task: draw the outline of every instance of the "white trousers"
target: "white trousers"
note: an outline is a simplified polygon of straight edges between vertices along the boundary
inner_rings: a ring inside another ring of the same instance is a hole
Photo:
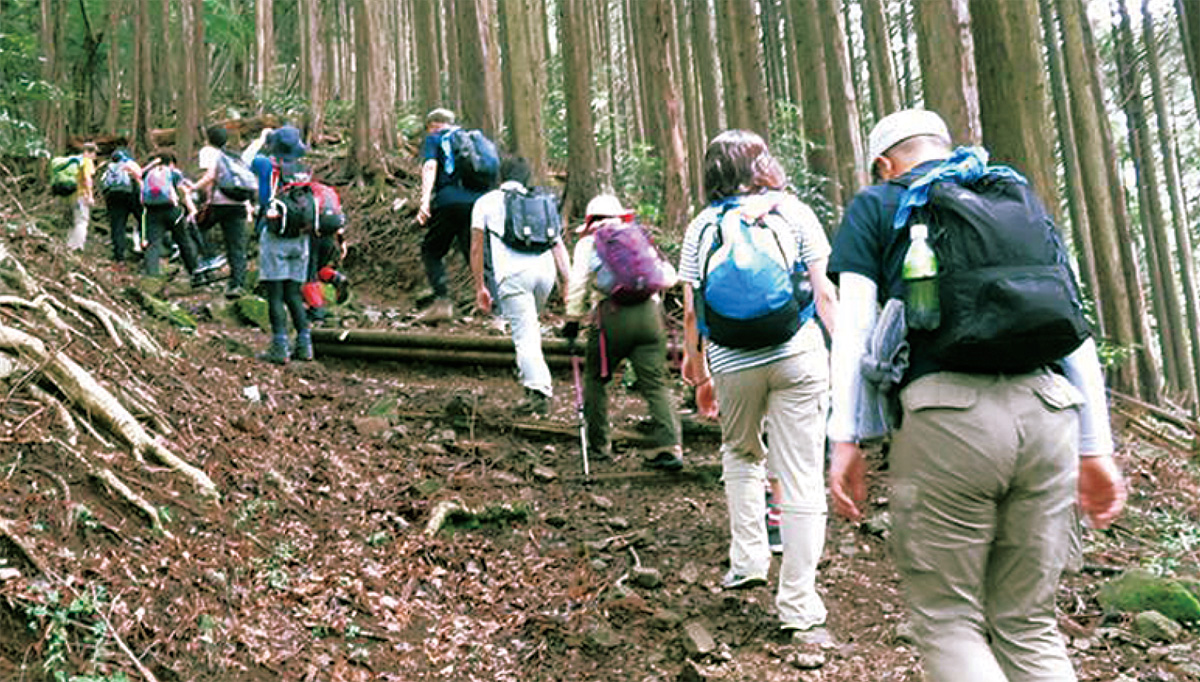
[[[828,356],[817,325],[808,323],[799,333],[805,335],[802,353],[780,361],[735,372],[713,375],[721,408],[723,477],[730,516],[730,562],[733,573],[748,576],[767,576],[771,557],[765,523],[764,482],[768,466],[781,482],[781,537],[784,549],[776,602],[782,624],[801,629],[825,623],[826,609],[816,590],[816,569],[824,548],[827,507],[824,482],[826,403],[829,373]]]
[[[543,354],[539,315],[555,285],[555,272],[552,261],[547,260],[551,267],[535,267],[508,274],[497,286],[500,311],[509,324],[514,344],[520,382],[523,386],[548,396],[552,394],[551,374]]]
[[[90,205],[82,196],[72,200],[72,226],[67,237],[67,247],[71,250],[82,250],[86,243],[88,226],[90,219]]]

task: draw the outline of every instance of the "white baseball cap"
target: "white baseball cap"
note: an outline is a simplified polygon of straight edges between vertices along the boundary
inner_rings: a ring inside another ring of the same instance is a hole
[[[585,215],[585,223],[576,229],[577,233],[582,233],[586,231],[594,218],[611,218],[628,219],[632,217],[633,211],[623,207],[620,201],[614,194],[600,194],[591,199],[586,206]]]
[[[880,120],[870,132],[868,139],[867,167],[872,169],[875,161],[894,146],[909,138],[920,135],[931,135],[941,137],[949,144],[952,140],[946,123],[936,112],[920,109],[907,109],[889,115]]]

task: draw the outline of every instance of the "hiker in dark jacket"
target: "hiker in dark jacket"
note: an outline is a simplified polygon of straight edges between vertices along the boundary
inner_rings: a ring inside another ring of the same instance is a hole
[[[423,156],[421,198],[417,221],[428,228],[421,246],[422,259],[434,298],[433,303],[418,317],[422,321],[434,323],[453,319],[454,313],[450,298],[444,259],[452,248],[457,248],[469,266],[471,212],[474,204],[483,193],[463,187],[454,174],[449,172],[443,138],[456,130],[454,112],[441,108],[432,110],[426,117],[426,135],[422,149]]]
[[[141,168],[125,149],[118,149],[112,153],[108,168],[102,177],[102,184],[109,221],[113,260],[119,264],[125,263],[129,250],[127,229],[130,216],[136,225],[140,226],[142,210],[140,200]],[[104,186],[107,179],[119,176],[123,177],[109,186]]]
[[[1074,500],[1097,528],[1106,527],[1124,506],[1124,484],[1113,458],[1103,380],[1093,341],[1089,338],[1059,363],[1061,372],[1044,366],[1028,372],[949,372],[910,328],[907,370],[898,390],[903,413],[889,452],[894,552],[909,604],[914,631],[930,681],[1076,680],[1057,625],[1054,597],[1076,523]],[[951,139],[945,122],[933,111],[905,110],[880,119],[869,135],[867,163],[878,183],[859,191],[847,209],[834,244],[829,269],[840,285],[841,303],[833,345],[832,410],[828,434],[835,447],[828,482],[836,512],[854,521],[863,518],[867,462],[858,442],[858,415],[863,413],[861,364],[881,305],[906,293],[901,271],[911,230],[896,228],[896,215],[907,187],[951,157]]]

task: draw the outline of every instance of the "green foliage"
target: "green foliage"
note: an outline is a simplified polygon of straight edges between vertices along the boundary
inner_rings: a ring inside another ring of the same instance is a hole
[[[810,206],[823,225],[835,227],[840,218],[839,209],[831,204],[822,193],[822,188],[829,182],[828,178],[811,172],[806,164],[807,152],[812,145],[804,135],[802,115],[799,107],[793,103],[781,100],[776,102],[770,132],[772,153],[784,167],[796,196]]]
[[[664,191],[664,165],[662,159],[655,155],[651,144],[640,143],[620,152],[615,160],[614,181],[614,190],[628,205],[632,206],[642,221],[651,224],[658,224],[662,210]]]
[[[40,42],[37,23],[22,23],[21,17],[37,17],[37,2],[26,2],[5,3],[5,18],[0,35],[0,79],[5,85],[0,91],[0,153],[22,156],[49,155],[42,134],[34,122],[36,104],[63,99],[65,94],[37,75],[40,71]],[[7,5],[17,5],[11,11]]]
[[[28,629],[42,634],[45,645],[42,669],[54,682],[129,682],[123,673],[110,674],[101,672],[107,665],[108,654],[108,626],[101,613],[108,601],[107,589],[102,585],[92,586],[89,591],[82,592],[69,601],[64,601],[62,593],[46,584],[36,584],[30,587],[31,599],[25,608]],[[72,660],[68,656],[72,651],[80,652],[89,648],[91,652],[82,669],[71,671]]]

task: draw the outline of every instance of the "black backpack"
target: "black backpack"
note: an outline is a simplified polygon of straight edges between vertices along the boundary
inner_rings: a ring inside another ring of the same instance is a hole
[[[988,175],[968,185],[945,181],[932,185],[928,204],[914,210],[907,224],[923,222],[929,225],[930,242],[937,257],[941,321],[937,330],[909,330],[908,337],[913,346],[927,349],[936,362],[947,370],[982,373],[1022,373],[1058,361],[1076,349],[1090,334],[1076,280],[1054,223],[1027,183],[1001,175]]]
[[[447,135],[449,143],[449,162],[452,166],[447,170],[463,188],[476,191],[488,191],[496,186],[499,170],[499,156],[495,144],[479,130],[468,130],[459,128],[454,130]]]
[[[504,193],[505,207],[505,220],[502,241],[513,250],[528,253],[541,253],[553,247],[554,243],[561,238],[561,221],[554,196],[547,193],[533,191],[528,193],[507,189]]]
[[[283,238],[296,238],[317,232],[320,219],[318,201],[312,184],[307,182],[299,182],[285,185],[278,190],[268,206],[267,215],[267,227],[275,236]]]

